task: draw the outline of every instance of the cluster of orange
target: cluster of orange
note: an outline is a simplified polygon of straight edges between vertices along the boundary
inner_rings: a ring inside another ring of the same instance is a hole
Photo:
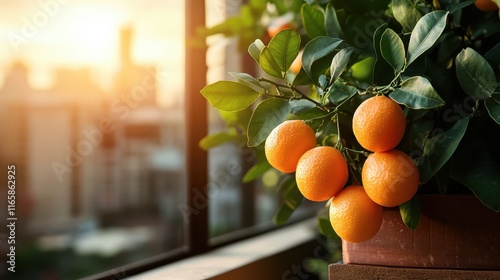
[[[266,140],[265,153],[270,164],[281,172],[288,173],[295,172],[297,186],[305,198],[314,201],[323,201],[333,198],[330,205],[330,220],[333,228],[340,237],[349,242],[361,242],[370,239],[377,234],[382,224],[383,216],[383,207],[392,207],[397,206],[411,199],[416,192],[419,184],[419,172],[411,158],[404,153],[394,149],[400,142],[405,132],[406,122],[404,113],[397,103],[385,96],[376,96],[365,101],[358,107],[353,117],[353,132],[360,145],[373,153],[366,159],[362,171],[363,186],[354,185],[344,188],[349,176],[348,166],[341,152],[335,148],[327,146],[316,146],[316,137],[312,128],[300,120],[285,121],[273,130]]]

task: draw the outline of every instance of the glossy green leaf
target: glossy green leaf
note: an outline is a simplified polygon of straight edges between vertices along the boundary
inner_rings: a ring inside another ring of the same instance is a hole
[[[248,147],[255,147],[264,142],[273,129],[284,121],[291,112],[291,107],[288,101],[275,98],[271,98],[263,101],[258,105],[254,111],[248,127],[247,137],[248,135]]]
[[[247,171],[243,177],[242,182],[244,183],[248,183],[254,180],[265,173],[267,171],[271,168],[271,166],[267,161],[263,161],[263,162],[258,163],[253,166]]]
[[[312,102],[306,99],[301,99],[299,100],[293,100],[289,102],[290,105],[292,109],[292,111],[290,111],[294,114],[298,114],[309,111],[310,110],[316,108],[316,105]]]
[[[419,20],[422,16],[414,4],[414,1],[408,0],[392,0],[392,8],[393,14],[396,19],[403,27],[405,31],[412,31]]]
[[[330,80],[330,84],[336,81],[341,75],[345,70],[349,62],[349,60],[354,50],[354,48],[349,47],[343,49],[336,54],[332,60],[330,67],[330,73],[331,77]]]
[[[358,89],[352,86],[346,85],[340,82],[341,81],[337,81],[332,85],[331,90],[331,92],[329,96],[329,100],[334,104],[338,104],[343,101],[358,93]]]
[[[342,29],[338,19],[336,11],[334,7],[330,2],[326,7],[325,26],[327,36],[337,38],[344,38],[343,30]]]
[[[452,128],[441,134],[429,139],[424,148],[424,164],[420,165],[419,166],[421,181],[423,183],[427,182],[434,174],[438,172],[451,157],[457,148],[467,129],[469,118],[463,118],[455,123]]]
[[[493,94],[491,97],[485,100],[485,106],[491,118],[498,124],[500,124],[500,94]]]
[[[231,141],[235,141],[239,139],[239,135],[238,135],[233,131],[224,131],[226,132],[221,132],[208,135],[203,138],[199,143],[199,147],[205,150],[208,150],[215,147],[227,142]]]
[[[302,22],[309,38],[315,38],[321,36],[326,36],[325,25],[325,16],[322,11],[321,11],[312,5],[303,4],[301,10]]]
[[[318,37],[308,42],[304,49],[302,60],[303,67],[304,71],[308,74],[311,79],[316,82],[321,74],[327,69],[331,62],[331,60],[326,61],[325,57],[333,54],[338,46],[343,42],[341,39],[322,36],[323,37]],[[325,60],[325,63],[319,63],[322,59]],[[326,69],[322,68],[326,65]]]
[[[284,196],[283,201],[279,209],[275,214],[273,218],[274,223],[280,225],[285,224],[293,213],[299,206],[303,200],[303,196],[300,192],[297,186],[294,175],[286,179],[282,182],[278,188],[279,189],[284,191]]]
[[[259,63],[262,69],[265,72],[273,77],[282,78],[284,77],[284,72],[281,71],[281,67],[280,67],[272,53],[268,47],[264,47],[260,55],[260,63]]]
[[[421,215],[421,209],[419,201],[416,195],[412,199],[404,203],[399,206],[400,214],[403,221],[406,226],[411,229],[414,230],[416,229],[419,223]]]
[[[391,66],[395,71],[399,71],[403,69],[405,62],[405,49],[402,41],[400,37],[391,29],[386,29],[382,35],[380,43],[380,50],[383,57]]]
[[[201,93],[209,102],[215,108],[226,111],[238,111],[246,108],[256,101],[262,92],[257,91],[243,84],[232,81],[218,81],[218,82],[205,86],[201,91]]]
[[[372,73],[373,77],[373,83],[377,85],[387,85],[392,81],[395,76],[394,70],[393,69],[382,56],[381,47],[382,34],[388,29],[387,24],[383,24],[377,28],[373,36],[373,45],[376,55],[376,59],[374,64]]]
[[[495,74],[492,68],[486,60],[481,55],[471,48],[464,49],[457,56],[455,60],[457,77],[462,88],[467,94],[477,99],[486,99],[490,97],[494,91],[497,85]]]
[[[388,96],[398,103],[406,106],[413,109],[430,109],[439,107],[445,105],[445,102],[439,95],[428,80],[425,78],[420,76],[416,76],[408,79],[403,82],[400,88],[397,88]]]
[[[490,152],[479,148],[474,150],[473,154],[466,158],[460,157],[462,158],[456,160],[466,164],[458,164],[454,167],[451,175],[453,179],[466,186],[472,191],[485,206],[497,212],[500,212],[500,173],[497,171],[500,170],[500,166],[497,158],[494,158]]]
[[[229,74],[239,80],[237,81],[239,82],[254,89],[258,91],[268,88],[264,85],[260,83],[257,79],[250,75],[246,73],[229,72]]]
[[[265,46],[265,45],[260,39],[256,39],[252,44],[251,43],[248,49],[248,52],[254,60],[258,63],[260,63],[260,55]]]
[[[300,50],[300,45],[301,41],[300,37],[294,30],[290,29],[286,29],[279,32],[272,38],[268,45],[269,50],[271,51],[272,55],[277,63],[282,73],[286,72],[290,67],[292,63],[297,56]]]
[[[446,26],[446,20],[449,12],[441,11],[435,11],[427,14],[420,19],[415,26],[410,37],[408,49],[407,65],[411,64],[411,63],[426,51],[432,47],[438,39],[444,30]]]

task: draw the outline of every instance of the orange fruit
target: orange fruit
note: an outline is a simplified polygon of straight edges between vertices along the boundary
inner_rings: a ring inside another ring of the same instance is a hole
[[[271,22],[267,29],[267,32],[270,38],[272,38],[278,33],[283,30],[292,28],[292,26],[290,22],[287,22],[281,19]]]
[[[295,171],[300,157],[307,151],[315,147],[316,145],[316,139],[314,130],[304,122],[301,120],[289,120],[282,123],[272,130],[265,142],[265,154],[268,161],[273,167],[284,173],[291,173]]]
[[[397,146],[401,140],[404,134],[406,126],[406,119],[403,111],[397,103],[391,99],[384,96],[376,96],[366,100],[358,106],[353,116],[352,123],[354,135],[361,146],[366,149],[373,152],[379,152],[391,150]]]
[[[362,169],[362,182],[368,196],[375,202],[382,206],[389,207],[397,206],[411,199],[417,191],[420,179],[419,175],[419,171],[415,164],[409,156],[402,152],[397,150],[391,150],[384,152],[376,152],[367,157]]]
[[[296,74],[299,73],[302,67],[302,57],[303,51],[301,50],[298,54],[294,61],[292,63],[290,67],[289,71]]]
[[[490,12],[498,10],[499,8],[497,5],[497,4],[490,0],[476,0],[474,3],[477,8],[482,11],[486,12]]]
[[[296,173],[296,180],[298,188],[304,197],[312,201],[324,201],[336,195],[343,188],[347,181],[348,177],[348,169],[346,161],[340,152],[335,148],[327,146],[320,146],[312,149],[306,152],[298,161]]]
[[[332,199],[329,214],[331,224],[336,233],[344,240],[352,243],[367,241],[377,234],[382,224],[383,218],[383,208],[371,200],[366,193],[362,186],[349,186],[343,190]]]

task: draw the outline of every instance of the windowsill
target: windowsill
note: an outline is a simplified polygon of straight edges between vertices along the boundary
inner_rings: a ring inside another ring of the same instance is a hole
[[[135,280],[178,279],[178,280],[199,279],[231,279],[224,276],[229,274],[233,277],[241,273],[246,276],[238,279],[269,279],[261,276],[264,271],[260,270],[258,263],[264,259],[279,263],[283,267],[274,266],[274,272],[278,275],[285,273],[287,268],[291,268],[292,265],[302,265],[302,261],[313,254],[314,248],[319,246],[315,240],[317,236],[317,232],[315,228],[316,221],[315,217],[307,220],[246,240],[220,248],[204,254],[169,264],[129,278]],[[265,271],[267,276],[273,274],[273,272]],[[280,258],[286,258],[285,262]]]

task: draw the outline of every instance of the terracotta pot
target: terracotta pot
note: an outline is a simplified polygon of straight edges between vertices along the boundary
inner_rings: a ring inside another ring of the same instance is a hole
[[[500,270],[500,214],[493,211],[483,206],[479,200],[473,196],[423,195],[419,197],[422,209],[422,215],[418,228],[413,231],[407,228],[402,221],[397,207],[385,209],[382,227],[375,237],[368,241],[360,243],[351,243],[344,241],[342,246],[344,263],[407,267]]]

